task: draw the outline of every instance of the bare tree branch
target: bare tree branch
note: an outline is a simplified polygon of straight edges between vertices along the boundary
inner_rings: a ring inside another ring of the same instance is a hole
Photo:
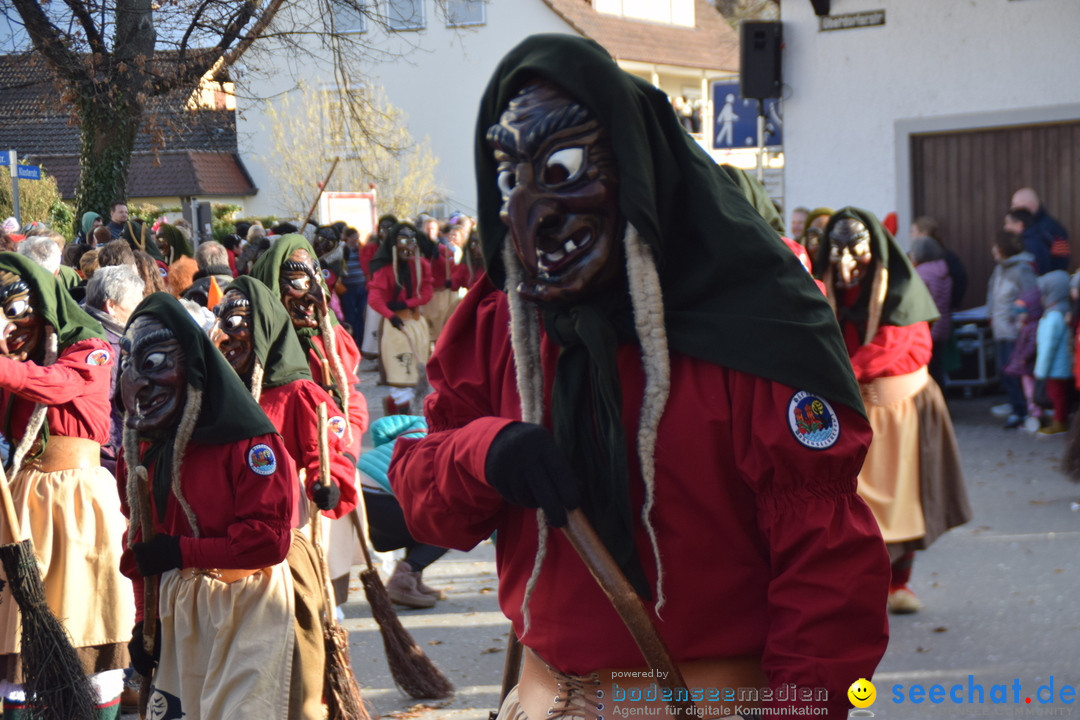
[[[109,53],[104,43],[102,36],[94,22],[92,15],[87,9],[85,5],[75,0],[65,0],[65,4],[69,7],[72,12],[74,20],[77,20],[80,26],[85,33],[91,52],[105,56]]]
[[[32,0],[11,0],[14,6],[23,20],[24,25],[37,51],[43,55],[59,75],[72,82],[84,82],[87,78],[78,54],[72,51],[68,44],[68,36],[64,35],[49,21],[40,4]]]

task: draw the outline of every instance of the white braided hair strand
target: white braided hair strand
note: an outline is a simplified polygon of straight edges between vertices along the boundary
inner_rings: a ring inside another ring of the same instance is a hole
[[[41,403],[36,403],[29,418],[22,438],[12,455],[11,467],[13,476],[18,472],[26,455],[36,441],[45,422],[48,407]],[[58,339],[54,328],[46,324],[45,331],[45,343],[44,366],[54,364],[58,357]]]
[[[197,519],[190,505],[184,496],[180,484],[180,480],[183,457],[196,425],[201,410],[203,393],[188,384],[187,391],[187,396],[180,424],[177,429],[172,460],[172,473],[171,484],[173,493],[185,513],[195,538],[199,538],[201,534]]]
[[[518,291],[522,278],[521,266],[510,242],[505,240],[503,247],[503,260],[506,271],[506,291],[511,318],[511,342],[516,374],[516,382],[521,404],[521,416],[523,421],[538,424],[542,422],[544,410],[543,395],[543,378],[540,363],[539,340],[539,324],[536,308],[522,299]],[[532,621],[528,605],[539,578],[547,547],[548,527],[542,510],[537,509],[538,547],[530,577],[527,582],[521,608],[523,616],[524,634],[528,633]]]
[[[353,441],[352,425],[349,421],[349,412],[350,386],[347,380],[343,363],[337,350],[337,345],[335,333],[329,317],[331,311],[323,312],[319,311],[318,315],[319,333],[323,340],[324,349],[330,365],[331,374],[339,392],[341,402],[340,407],[345,420],[345,433],[346,444],[351,445]]]
[[[264,368],[261,362],[256,358],[253,362],[250,391],[256,403],[260,400],[264,375]]]
[[[646,493],[642,511],[642,520],[652,547],[657,573],[656,587],[657,601],[655,607],[658,615],[666,600],[663,588],[663,571],[658,542],[651,519],[651,513],[655,500],[655,449],[659,424],[667,402],[670,388],[670,363],[664,317],[664,308],[659,278],[650,249],[642,242],[636,229],[628,222],[624,243],[627,259],[627,272],[636,330],[641,345],[646,379],[637,434],[638,455]]]

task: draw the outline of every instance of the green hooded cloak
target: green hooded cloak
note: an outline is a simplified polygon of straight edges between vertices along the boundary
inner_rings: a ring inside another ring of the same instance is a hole
[[[204,444],[226,444],[257,436],[276,433],[275,428],[239,377],[178,300],[168,293],[157,292],[145,297],[129,317],[128,328],[137,317],[152,316],[172,332],[184,352],[188,387],[202,391],[202,401],[191,440]],[[171,432],[151,440],[141,457],[142,463],[149,468],[152,476],[152,488],[159,517],[163,517],[171,490],[171,478],[176,427]]]
[[[799,261],[744,196],[744,190],[686,134],[664,93],[621,69],[598,43],[566,35],[535,35],[518,44],[500,63],[482,98],[475,138],[480,233],[487,272],[497,288],[506,285],[501,249],[509,234],[500,219],[502,198],[496,182],[497,164],[485,135],[527,81],[539,77],[552,82],[592,112],[608,132],[618,170],[620,211],[652,251],[660,278],[669,350],[814,393],[865,412],[833,312]],[[552,393],[551,414],[555,442],[583,479],[583,508],[604,543],[639,594],[651,595],[634,547],[621,393],[615,360],[617,343],[635,338],[628,294],[545,311],[543,322],[547,335],[561,346]]]
[[[508,232],[498,217],[502,201],[496,182],[497,166],[485,135],[526,80],[537,75],[552,81],[593,112],[609,132],[619,171],[619,209],[653,251],[661,278],[669,349],[814,393],[865,412],[833,312],[795,256],[745,198],[739,188],[681,127],[666,95],[643,80],[621,70],[600,44],[570,35],[545,34],[529,37],[508,53],[497,68],[483,96],[474,139],[478,189],[479,223],[487,271],[497,288],[506,283],[500,250]]]
[[[20,276],[32,290],[34,296],[35,310],[43,315],[46,322],[56,330],[59,350],[61,350],[79,341],[91,338],[106,339],[100,323],[85,312],[76,302],[56,278],[35,262],[17,253],[3,251],[0,255],[0,270],[4,270]]]
[[[139,220],[130,219],[124,225],[117,239],[125,239],[133,251],[141,250],[149,254],[153,259],[164,261],[152,232],[148,226]]]
[[[276,387],[301,379],[312,379],[304,352],[296,335],[287,312],[278,297],[260,281],[250,276],[242,276],[235,279],[229,286],[228,290],[239,290],[251,301],[251,314],[252,339],[255,356],[264,369],[262,387]],[[250,377],[244,377],[245,384],[250,384]]]
[[[136,308],[128,320],[128,328],[137,317],[153,316],[172,332],[182,348],[185,356],[187,381],[190,386],[203,392],[202,405],[191,440],[205,444],[226,444],[277,431],[235,372],[178,300],[168,293],[158,292],[146,297]]]
[[[305,249],[313,260],[318,260],[312,245],[300,234],[287,234],[278,238],[271,244],[270,248],[261,255],[252,268],[250,275],[259,280],[280,300],[279,282],[282,264],[298,249]],[[296,332],[300,337],[303,345],[307,346],[307,339],[318,333],[318,328],[305,328]],[[320,272],[315,272],[328,302],[331,296],[330,292]],[[334,313],[329,311],[328,316],[332,327],[339,323]]]
[[[742,169],[726,164],[719,165],[740,189],[747,200],[776,232],[782,236],[786,234],[784,222],[763,184],[748,172]]]
[[[888,270],[886,291],[877,327],[888,325],[907,326],[922,321],[931,321],[939,318],[939,313],[927,288],[917,274],[906,254],[873,213],[855,207],[845,207],[833,214],[827,226],[815,267],[829,268],[829,235],[837,223],[845,219],[855,219],[863,223],[870,233],[872,260],[866,279],[861,283],[859,296],[852,306],[837,305],[837,314],[840,319],[856,324],[865,343],[873,338],[865,336],[873,289],[873,279],[878,268],[883,265]],[[832,284],[826,279],[826,286]]]
[[[194,258],[194,254],[190,243],[178,227],[164,223],[158,227],[157,234],[164,236],[170,247],[169,256],[163,259],[166,264],[170,264],[180,257],[183,256]]]

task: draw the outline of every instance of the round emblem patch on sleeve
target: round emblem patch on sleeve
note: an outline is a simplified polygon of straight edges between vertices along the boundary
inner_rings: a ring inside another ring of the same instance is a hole
[[[250,469],[257,474],[267,476],[275,472],[277,467],[276,458],[272,449],[265,444],[260,444],[253,447],[249,450],[247,459]]]
[[[346,430],[346,422],[342,416],[332,416],[327,422],[329,429],[339,438],[343,438]]]
[[[788,425],[797,441],[809,448],[819,450],[826,449],[833,446],[839,438],[840,432],[839,420],[832,406],[825,399],[801,390],[794,395],[789,403],[787,415]]]
[[[103,366],[107,364],[111,358],[111,354],[109,350],[101,349],[93,351],[87,355],[86,362],[88,365],[99,366]]]

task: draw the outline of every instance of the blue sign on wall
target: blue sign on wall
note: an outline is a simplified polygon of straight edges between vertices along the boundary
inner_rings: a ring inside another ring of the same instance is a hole
[[[16,169],[18,178],[20,179],[35,180],[41,180],[41,175],[40,166],[32,165],[18,165]]]
[[[741,98],[738,82],[717,82],[712,84],[713,107],[715,111],[713,149],[727,149],[756,148],[758,143],[757,136],[757,100]],[[779,100],[774,98],[764,100],[764,112],[766,116],[765,133],[765,146],[782,146],[782,120]]]

